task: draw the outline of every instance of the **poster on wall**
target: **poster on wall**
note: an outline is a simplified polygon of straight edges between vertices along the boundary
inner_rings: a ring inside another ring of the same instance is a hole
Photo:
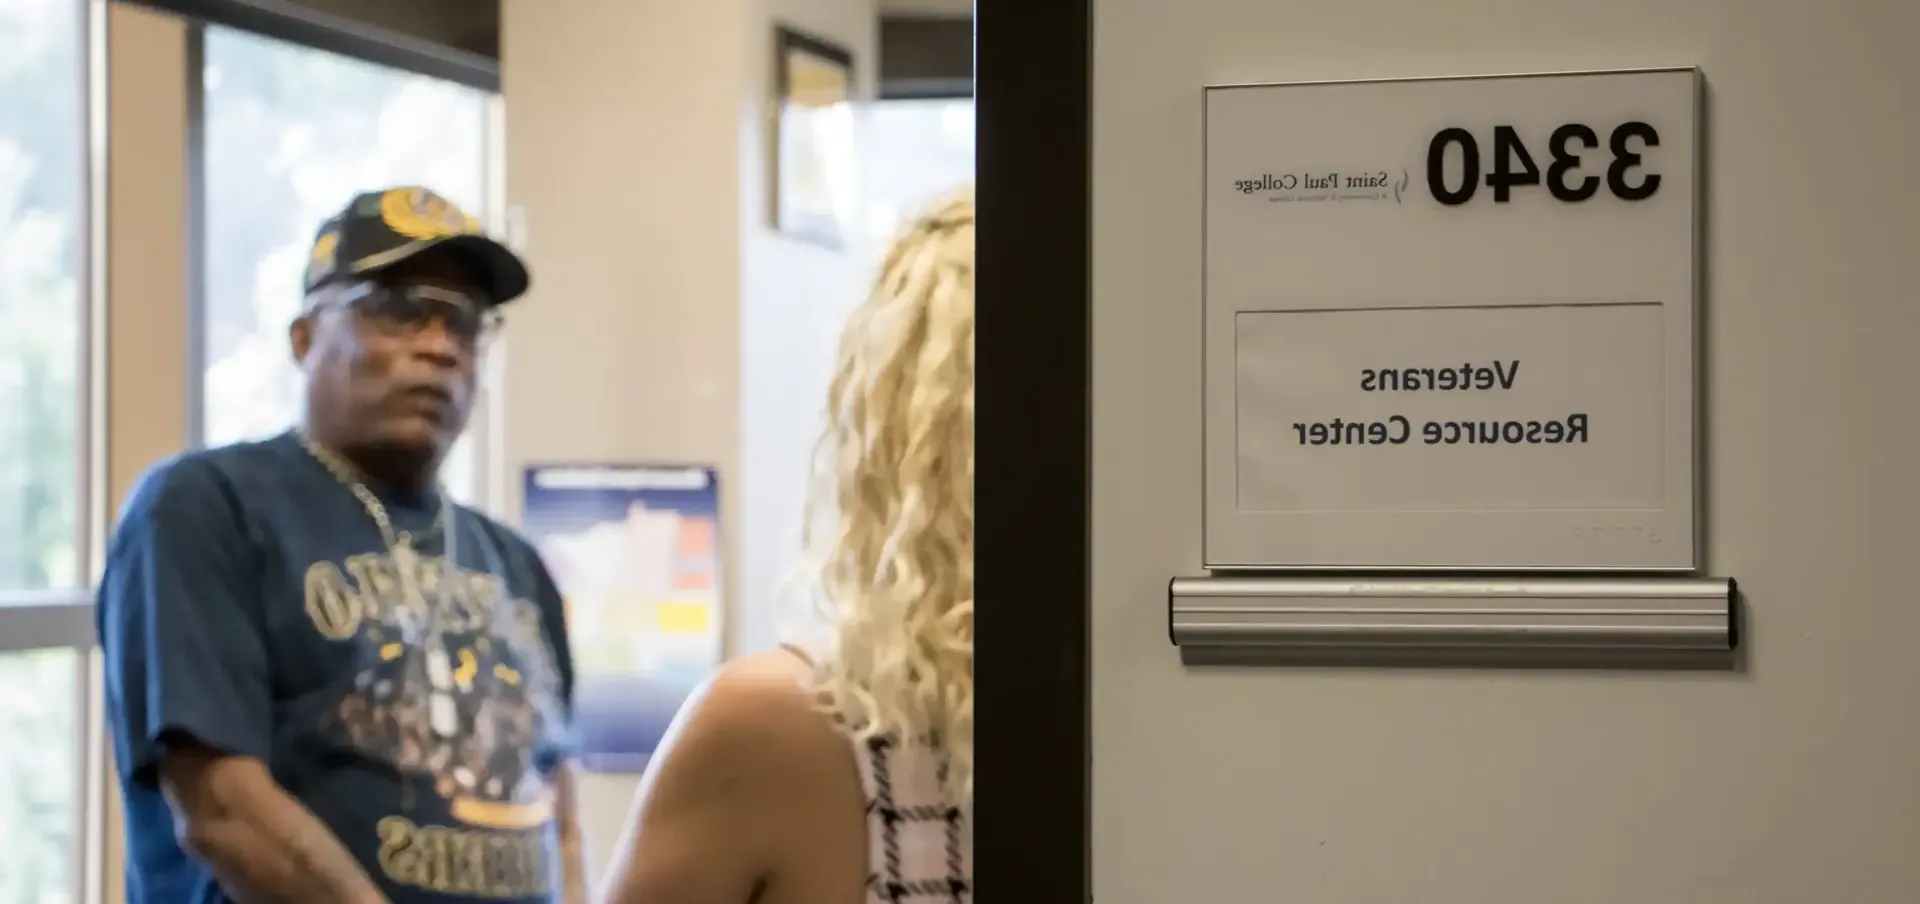
[[[583,768],[594,773],[632,773],[641,771],[685,698],[719,666],[722,654],[721,559],[719,552],[718,475],[714,468],[695,465],[543,464],[525,468],[523,528],[551,572],[565,602],[575,669],[575,716]]]

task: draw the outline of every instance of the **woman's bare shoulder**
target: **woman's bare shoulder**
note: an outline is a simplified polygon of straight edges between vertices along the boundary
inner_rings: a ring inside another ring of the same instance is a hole
[[[738,657],[726,663],[712,678],[706,691],[707,705],[726,705],[763,714],[783,714],[793,717],[809,715],[817,719],[823,718],[808,687],[813,668],[802,653],[785,646]]]
[[[725,665],[710,680],[692,705],[688,728],[740,743],[739,755],[756,758],[772,756],[790,767],[806,765],[794,762],[795,757],[827,757],[836,765],[849,755],[850,748],[827,713],[819,705],[810,685],[812,666],[799,651],[783,647],[738,657]]]
[[[675,901],[684,904],[733,904],[750,899],[769,876],[792,880],[826,857],[851,876],[864,877],[864,801],[853,751],[807,689],[810,666],[794,653],[782,650],[739,657],[722,667],[687,703],[660,746],[641,786],[620,856],[611,872],[607,902]]]

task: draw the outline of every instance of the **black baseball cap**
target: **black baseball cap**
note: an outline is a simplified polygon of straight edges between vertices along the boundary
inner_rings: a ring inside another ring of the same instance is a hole
[[[489,305],[500,305],[519,297],[529,288],[530,277],[524,262],[508,247],[487,235],[478,221],[436,193],[418,186],[404,186],[360,194],[321,225],[314,238],[304,283],[307,294],[329,282],[364,279],[428,251],[459,256],[471,266]]]

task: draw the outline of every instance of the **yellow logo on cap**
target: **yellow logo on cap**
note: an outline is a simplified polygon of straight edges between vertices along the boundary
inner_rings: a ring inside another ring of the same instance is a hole
[[[329,231],[317,237],[312,250],[307,272],[309,281],[332,271],[335,267],[340,235],[334,231]]]
[[[382,194],[380,204],[381,218],[388,228],[401,235],[418,240],[477,233],[481,231],[480,223],[443,198],[423,188],[413,187],[388,190]]]

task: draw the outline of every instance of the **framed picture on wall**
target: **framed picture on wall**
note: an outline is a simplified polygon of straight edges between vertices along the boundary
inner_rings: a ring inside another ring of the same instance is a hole
[[[855,213],[855,176],[857,164],[853,59],[848,49],[784,26],[775,26],[775,76],[769,190],[772,228],[781,233],[831,248],[844,248]]]

